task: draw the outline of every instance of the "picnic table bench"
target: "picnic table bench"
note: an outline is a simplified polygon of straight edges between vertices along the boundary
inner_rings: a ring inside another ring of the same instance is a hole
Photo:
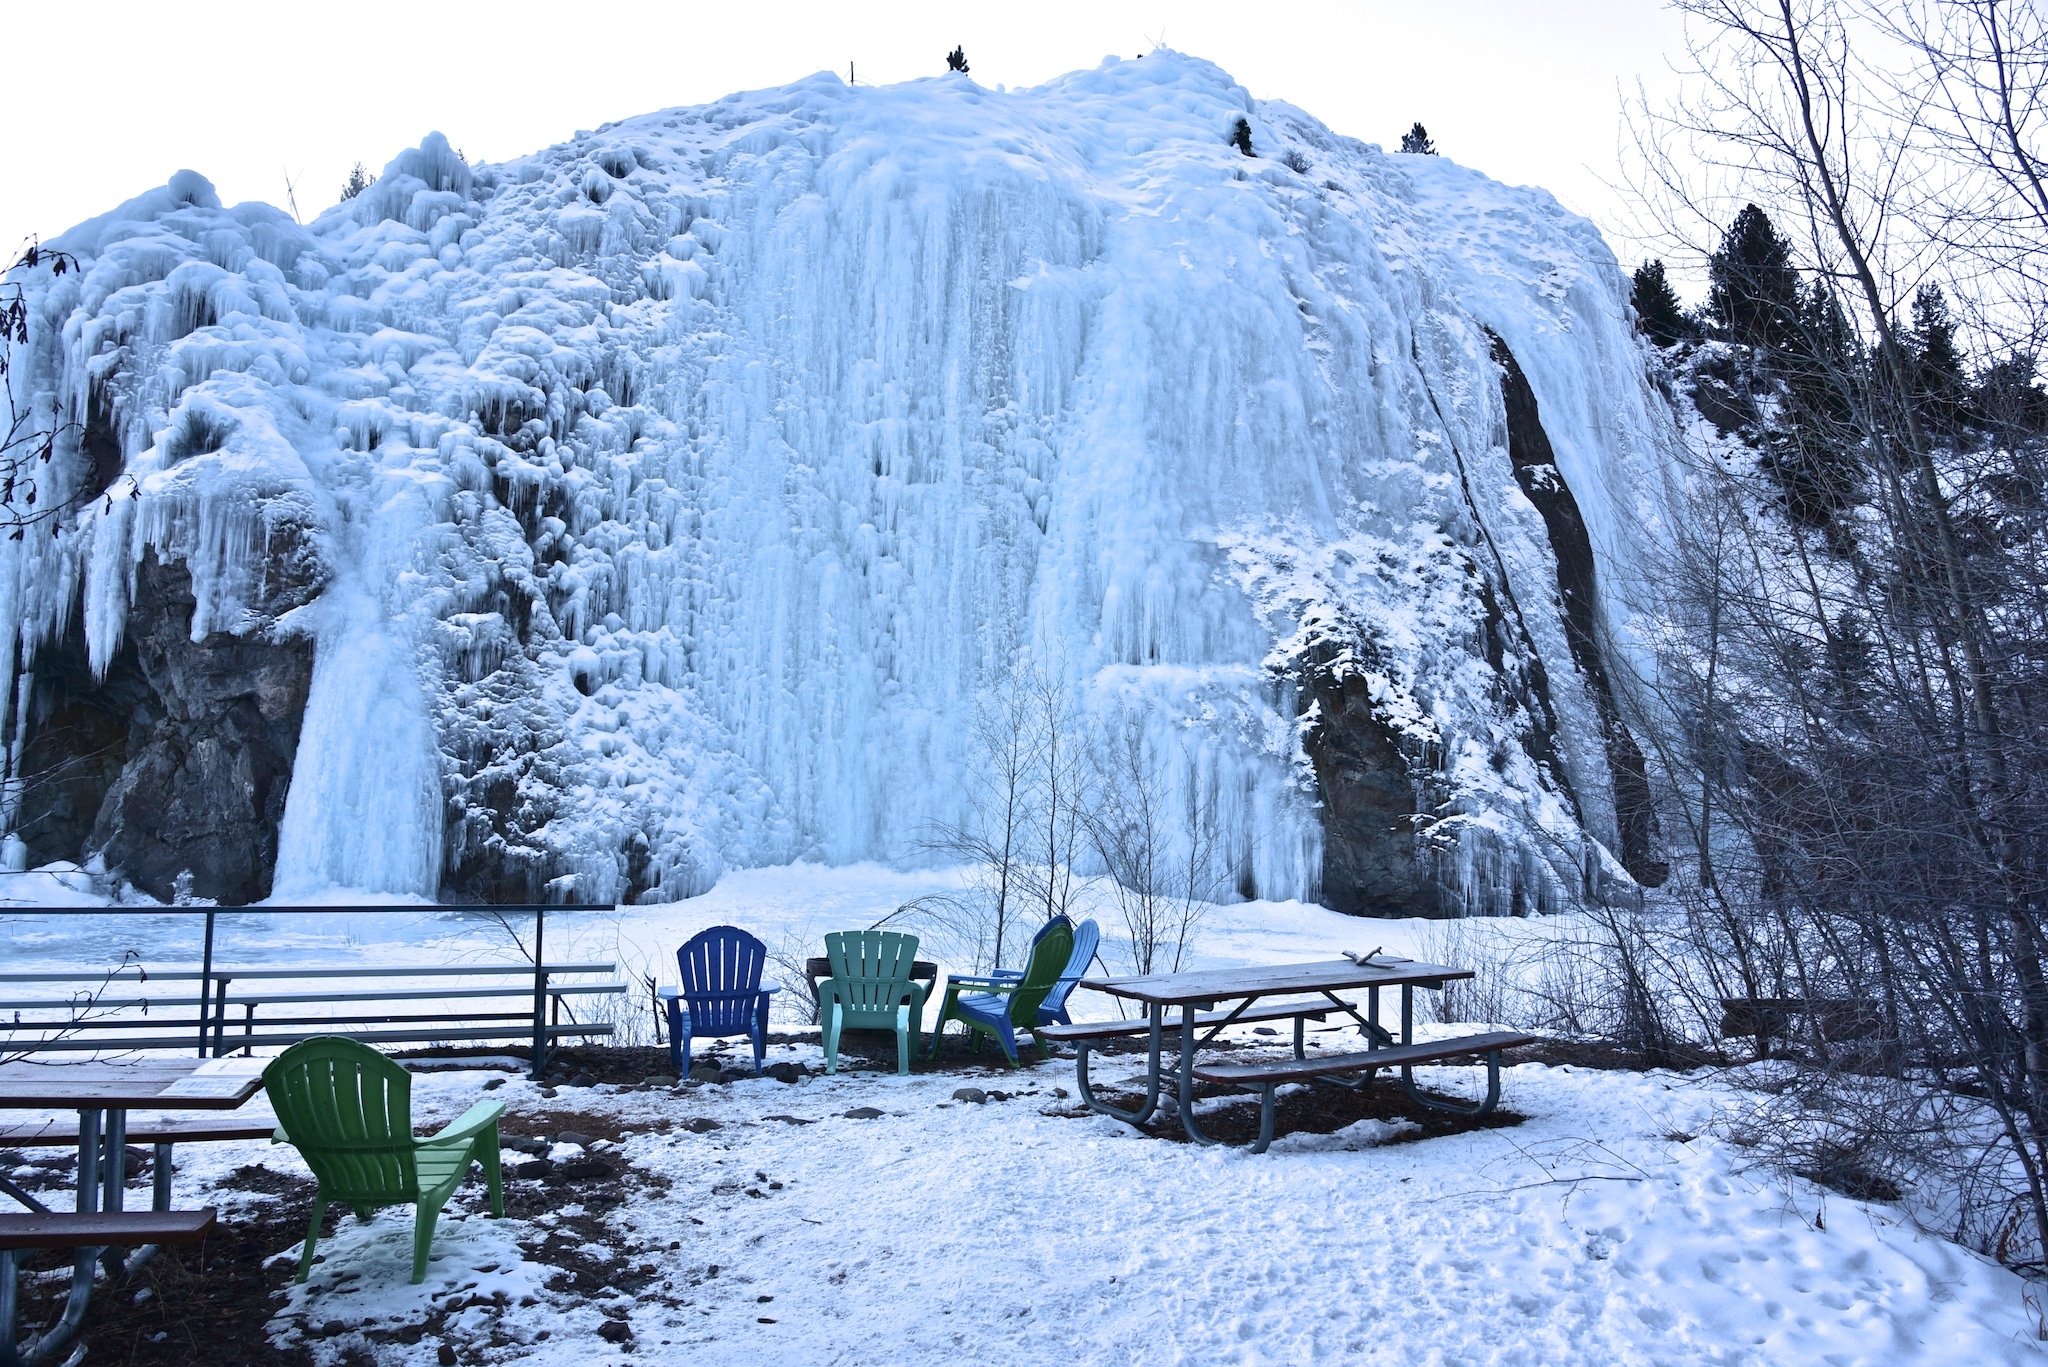
[[[1089,1079],[1088,1054],[1093,1045],[1112,1039],[1136,1037],[1163,1031],[1163,1022],[1145,1018],[1111,1021],[1085,1022],[1041,1027],[1037,1033],[1044,1039],[1073,1045],[1076,1052],[1077,1089],[1085,1105],[1125,1119],[1126,1114],[1096,1101]],[[1323,1001],[1257,1004],[1237,1012],[1197,1012],[1195,1028],[1209,1030],[1196,1044],[1205,1047],[1224,1027],[1292,1019],[1295,1059],[1305,1057],[1305,1025],[1308,1020],[1324,1021],[1331,1010],[1352,1010],[1352,1003]],[[1161,1041],[1153,1039],[1155,1050]]]
[[[210,1207],[197,1210],[132,1212],[112,1211],[12,1214],[0,1214],[0,1367],[32,1367],[50,1360],[67,1344],[81,1321],[90,1287],[92,1266],[103,1247],[145,1244],[153,1246],[188,1244],[201,1241],[216,1223],[216,1210]],[[18,1311],[18,1257],[23,1251],[77,1249],[78,1272],[60,1324],[17,1348],[15,1334]]]
[[[1083,979],[1082,986],[1146,1004],[1145,1024],[1118,1022],[1090,1037],[1087,1027],[1050,1027],[1048,1037],[1073,1041],[1077,1047],[1077,1083],[1088,1107],[1135,1125],[1145,1123],[1159,1106],[1165,1009],[1178,1007],[1181,1042],[1177,1071],[1180,1120],[1191,1141],[1206,1145],[1218,1142],[1202,1132],[1195,1116],[1194,1085],[1197,1079],[1223,1085],[1261,1088],[1261,1135],[1253,1150],[1262,1153],[1271,1141],[1274,1090],[1283,1080],[1308,1079],[1362,1087],[1379,1069],[1399,1067],[1403,1088],[1418,1105],[1476,1116],[1490,1113],[1499,1102],[1499,1052],[1534,1037],[1496,1032],[1419,1044],[1413,1038],[1413,990],[1440,990],[1447,981],[1473,977],[1473,972],[1376,953],[1368,956],[1301,964],[1217,969],[1116,979]],[[1120,1110],[1095,1097],[1085,1077],[1088,1042],[1142,1031],[1150,1035],[1145,1104],[1135,1111]],[[1197,1065],[1197,1051],[1230,1024],[1296,1015],[1296,1057],[1268,1064]],[[1414,1064],[1474,1053],[1486,1056],[1490,1075],[1487,1096],[1470,1107],[1425,1096],[1413,1084]],[[1301,1020],[1340,1011],[1355,1020],[1368,1047],[1360,1053],[1305,1059]],[[1380,1024],[1380,992],[1390,986],[1401,990],[1401,1032],[1398,1040]],[[1336,993],[1363,988],[1368,992],[1368,1012],[1363,1015]],[[1322,1000],[1259,1003],[1263,997],[1305,997],[1313,992]],[[1215,1011],[1218,1002],[1239,1001],[1228,1011]]]
[[[260,1141],[271,1139],[276,1129],[275,1118],[243,1119],[227,1116],[216,1118],[169,1118],[129,1122],[124,1139],[130,1143],[153,1145],[152,1184],[152,1209],[163,1212],[170,1209],[174,1145],[183,1143]],[[78,1141],[75,1124],[48,1122],[0,1126],[0,1148],[75,1148]],[[0,1189],[35,1211],[42,1204],[0,1176]]]

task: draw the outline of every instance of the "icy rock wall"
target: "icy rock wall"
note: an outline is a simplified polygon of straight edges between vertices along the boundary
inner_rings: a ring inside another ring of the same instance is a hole
[[[0,614],[16,628],[13,687],[81,612],[93,669],[105,671],[133,623],[135,566],[149,553],[190,564],[200,631],[251,631],[279,516],[312,531],[330,581],[320,601],[264,630],[313,641],[317,661],[280,843],[279,884],[486,897],[680,898],[736,864],[917,858],[921,834],[965,817],[975,706],[1022,661],[1060,681],[1098,737],[1137,734],[1160,781],[1210,833],[1219,886],[1268,897],[1323,896],[1327,842],[1364,838],[1332,824],[1315,755],[1332,744],[1317,686],[1337,684],[1411,799],[1378,834],[1439,911],[1523,910],[1622,874],[1600,714],[1572,662],[1544,522],[1515,483],[1490,329],[1518,357],[1602,568],[1623,572],[1661,520],[1656,472],[1670,422],[1646,384],[1620,272],[1594,230],[1539,191],[1506,189],[1440,158],[1388,155],[1247,93],[1210,64],[1162,50],[1021,91],[987,91],[963,76],[852,90],[831,75],[615,124],[513,163],[469,168],[437,134],[393,162],[370,190],[302,227],[268,206],[223,207],[191,172],[62,238],[84,273],[29,279],[36,333],[15,371],[21,394],[68,428],[56,478],[77,501],[57,534],[0,547]],[[1360,910],[1416,908],[1342,889],[1333,901]],[[1625,623],[1602,603],[1603,646],[1626,651]],[[1250,121],[1257,158],[1227,145],[1238,117]]]

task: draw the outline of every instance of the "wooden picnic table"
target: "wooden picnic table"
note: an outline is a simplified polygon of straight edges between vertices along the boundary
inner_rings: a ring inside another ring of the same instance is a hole
[[[1134,977],[1083,979],[1080,986],[1145,1005],[1149,1039],[1146,1101],[1135,1111],[1121,1110],[1095,1098],[1086,1079],[1086,1048],[1078,1050],[1077,1073],[1082,1098],[1090,1108],[1133,1124],[1144,1124],[1158,1108],[1162,1076],[1161,1060],[1166,1008],[1178,1007],[1181,1038],[1177,1075],[1180,1119],[1190,1139],[1203,1145],[1218,1142],[1200,1132],[1194,1109],[1194,1071],[1197,1052],[1263,998],[1282,996],[1320,998],[1301,1005],[1301,1013],[1339,1011],[1356,1021],[1370,1049],[1395,1047],[1397,1040],[1380,1023],[1380,990],[1395,986],[1401,988],[1400,1046],[1413,1045],[1413,990],[1440,990],[1447,981],[1472,978],[1474,972],[1381,954],[1359,962],[1346,959],[1282,965],[1253,965]],[[1368,1011],[1363,1016],[1337,993],[1362,988],[1368,992]],[[1216,1012],[1219,1002],[1236,1002],[1233,1010]]]
[[[813,1000],[817,1000],[820,981],[830,977],[832,971],[829,956],[816,956],[807,959],[805,971]],[[926,984],[928,997],[935,989],[938,967],[935,961],[913,960],[910,976],[914,981],[921,981]]]
[[[262,1077],[242,1060],[152,1059],[129,1062],[43,1063],[17,1062],[0,1066],[0,1109],[69,1109],[78,1112],[78,1160],[75,1209],[81,1216],[123,1210],[128,1114],[129,1109],[231,1111],[245,1104],[262,1086]],[[35,1342],[34,1361],[46,1361],[77,1333],[91,1289],[95,1262],[105,1262],[110,1274],[133,1272],[155,1251],[147,1244],[130,1256],[115,1248],[82,1248],[75,1259],[72,1290],[61,1322]],[[36,1214],[51,1214],[45,1205],[2,1176],[0,1189]],[[168,1182],[157,1182],[156,1207],[168,1208]]]

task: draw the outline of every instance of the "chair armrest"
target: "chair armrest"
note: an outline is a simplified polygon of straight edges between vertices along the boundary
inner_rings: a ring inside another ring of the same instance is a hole
[[[1022,974],[1000,970],[988,975],[948,974],[949,983],[991,987],[1008,981],[1013,987]]]
[[[765,980],[760,983],[758,990],[763,995],[773,994],[781,991],[781,985],[777,982],[770,980]]]
[[[470,1141],[485,1130],[494,1127],[505,1110],[504,1102],[486,1101],[472,1106],[465,1114],[436,1134],[418,1142],[423,1146],[447,1146]]]

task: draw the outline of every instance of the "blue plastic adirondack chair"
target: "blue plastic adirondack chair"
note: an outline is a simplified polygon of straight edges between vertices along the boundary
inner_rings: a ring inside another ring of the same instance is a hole
[[[671,1062],[680,1076],[688,1076],[693,1039],[746,1035],[752,1040],[755,1074],[760,1076],[765,1052],[770,997],[779,985],[760,981],[767,957],[763,941],[733,926],[716,926],[697,934],[677,951],[681,991],[666,1000]]]
[[[1070,925],[1074,936],[1072,953],[1059,978],[1037,1010],[1037,1025],[1071,1024],[1067,1005],[1069,996],[1097,957],[1100,939],[1099,927],[1093,919],[1085,920],[1075,927],[1065,915],[1059,915],[1048,920],[1033,936],[1033,950],[1056,925]],[[1023,970],[997,969],[985,977],[952,977],[950,981],[968,986],[988,987],[1019,980],[1023,977]]]

